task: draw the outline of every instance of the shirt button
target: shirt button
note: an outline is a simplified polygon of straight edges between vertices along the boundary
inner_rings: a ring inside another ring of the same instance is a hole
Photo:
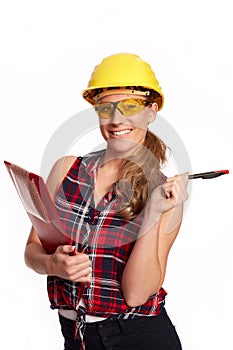
[[[102,329],[103,325],[101,323],[99,326],[99,329]]]

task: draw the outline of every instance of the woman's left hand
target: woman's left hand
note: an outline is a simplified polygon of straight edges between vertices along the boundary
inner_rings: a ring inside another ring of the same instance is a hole
[[[152,209],[160,213],[163,213],[169,210],[182,204],[188,197],[187,187],[188,181],[188,172],[182,174],[174,176],[175,177],[168,178],[164,184],[157,187],[153,190],[151,195],[148,201],[147,207]]]

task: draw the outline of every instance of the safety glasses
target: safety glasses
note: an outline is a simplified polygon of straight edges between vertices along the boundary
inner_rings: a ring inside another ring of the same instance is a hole
[[[126,100],[122,100],[115,102],[107,102],[99,103],[95,104],[95,110],[101,119],[110,119],[116,108],[120,111],[123,116],[128,117],[132,116],[142,111],[149,103],[147,100],[139,99],[124,99]]]

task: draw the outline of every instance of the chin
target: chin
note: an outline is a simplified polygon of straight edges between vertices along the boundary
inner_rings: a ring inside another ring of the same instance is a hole
[[[120,155],[121,156],[127,157],[133,154],[136,149],[139,145],[139,143],[135,141],[124,138],[120,139],[112,139],[108,140],[108,149],[116,156]]]

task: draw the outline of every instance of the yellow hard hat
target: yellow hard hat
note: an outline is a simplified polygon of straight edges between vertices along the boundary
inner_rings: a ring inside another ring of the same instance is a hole
[[[146,91],[145,95],[151,96],[148,98],[158,97],[158,104],[159,110],[163,107],[164,97],[162,90],[156,77],[149,64],[142,60],[138,55],[127,53],[120,53],[106,57],[100,64],[95,67],[90,79],[87,89],[83,91],[83,96],[87,101],[93,105],[95,104],[95,97],[103,91],[107,89],[117,88],[130,89],[132,93],[136,93],[139,91]],[[157,102],[156,98],[153,99]]]

